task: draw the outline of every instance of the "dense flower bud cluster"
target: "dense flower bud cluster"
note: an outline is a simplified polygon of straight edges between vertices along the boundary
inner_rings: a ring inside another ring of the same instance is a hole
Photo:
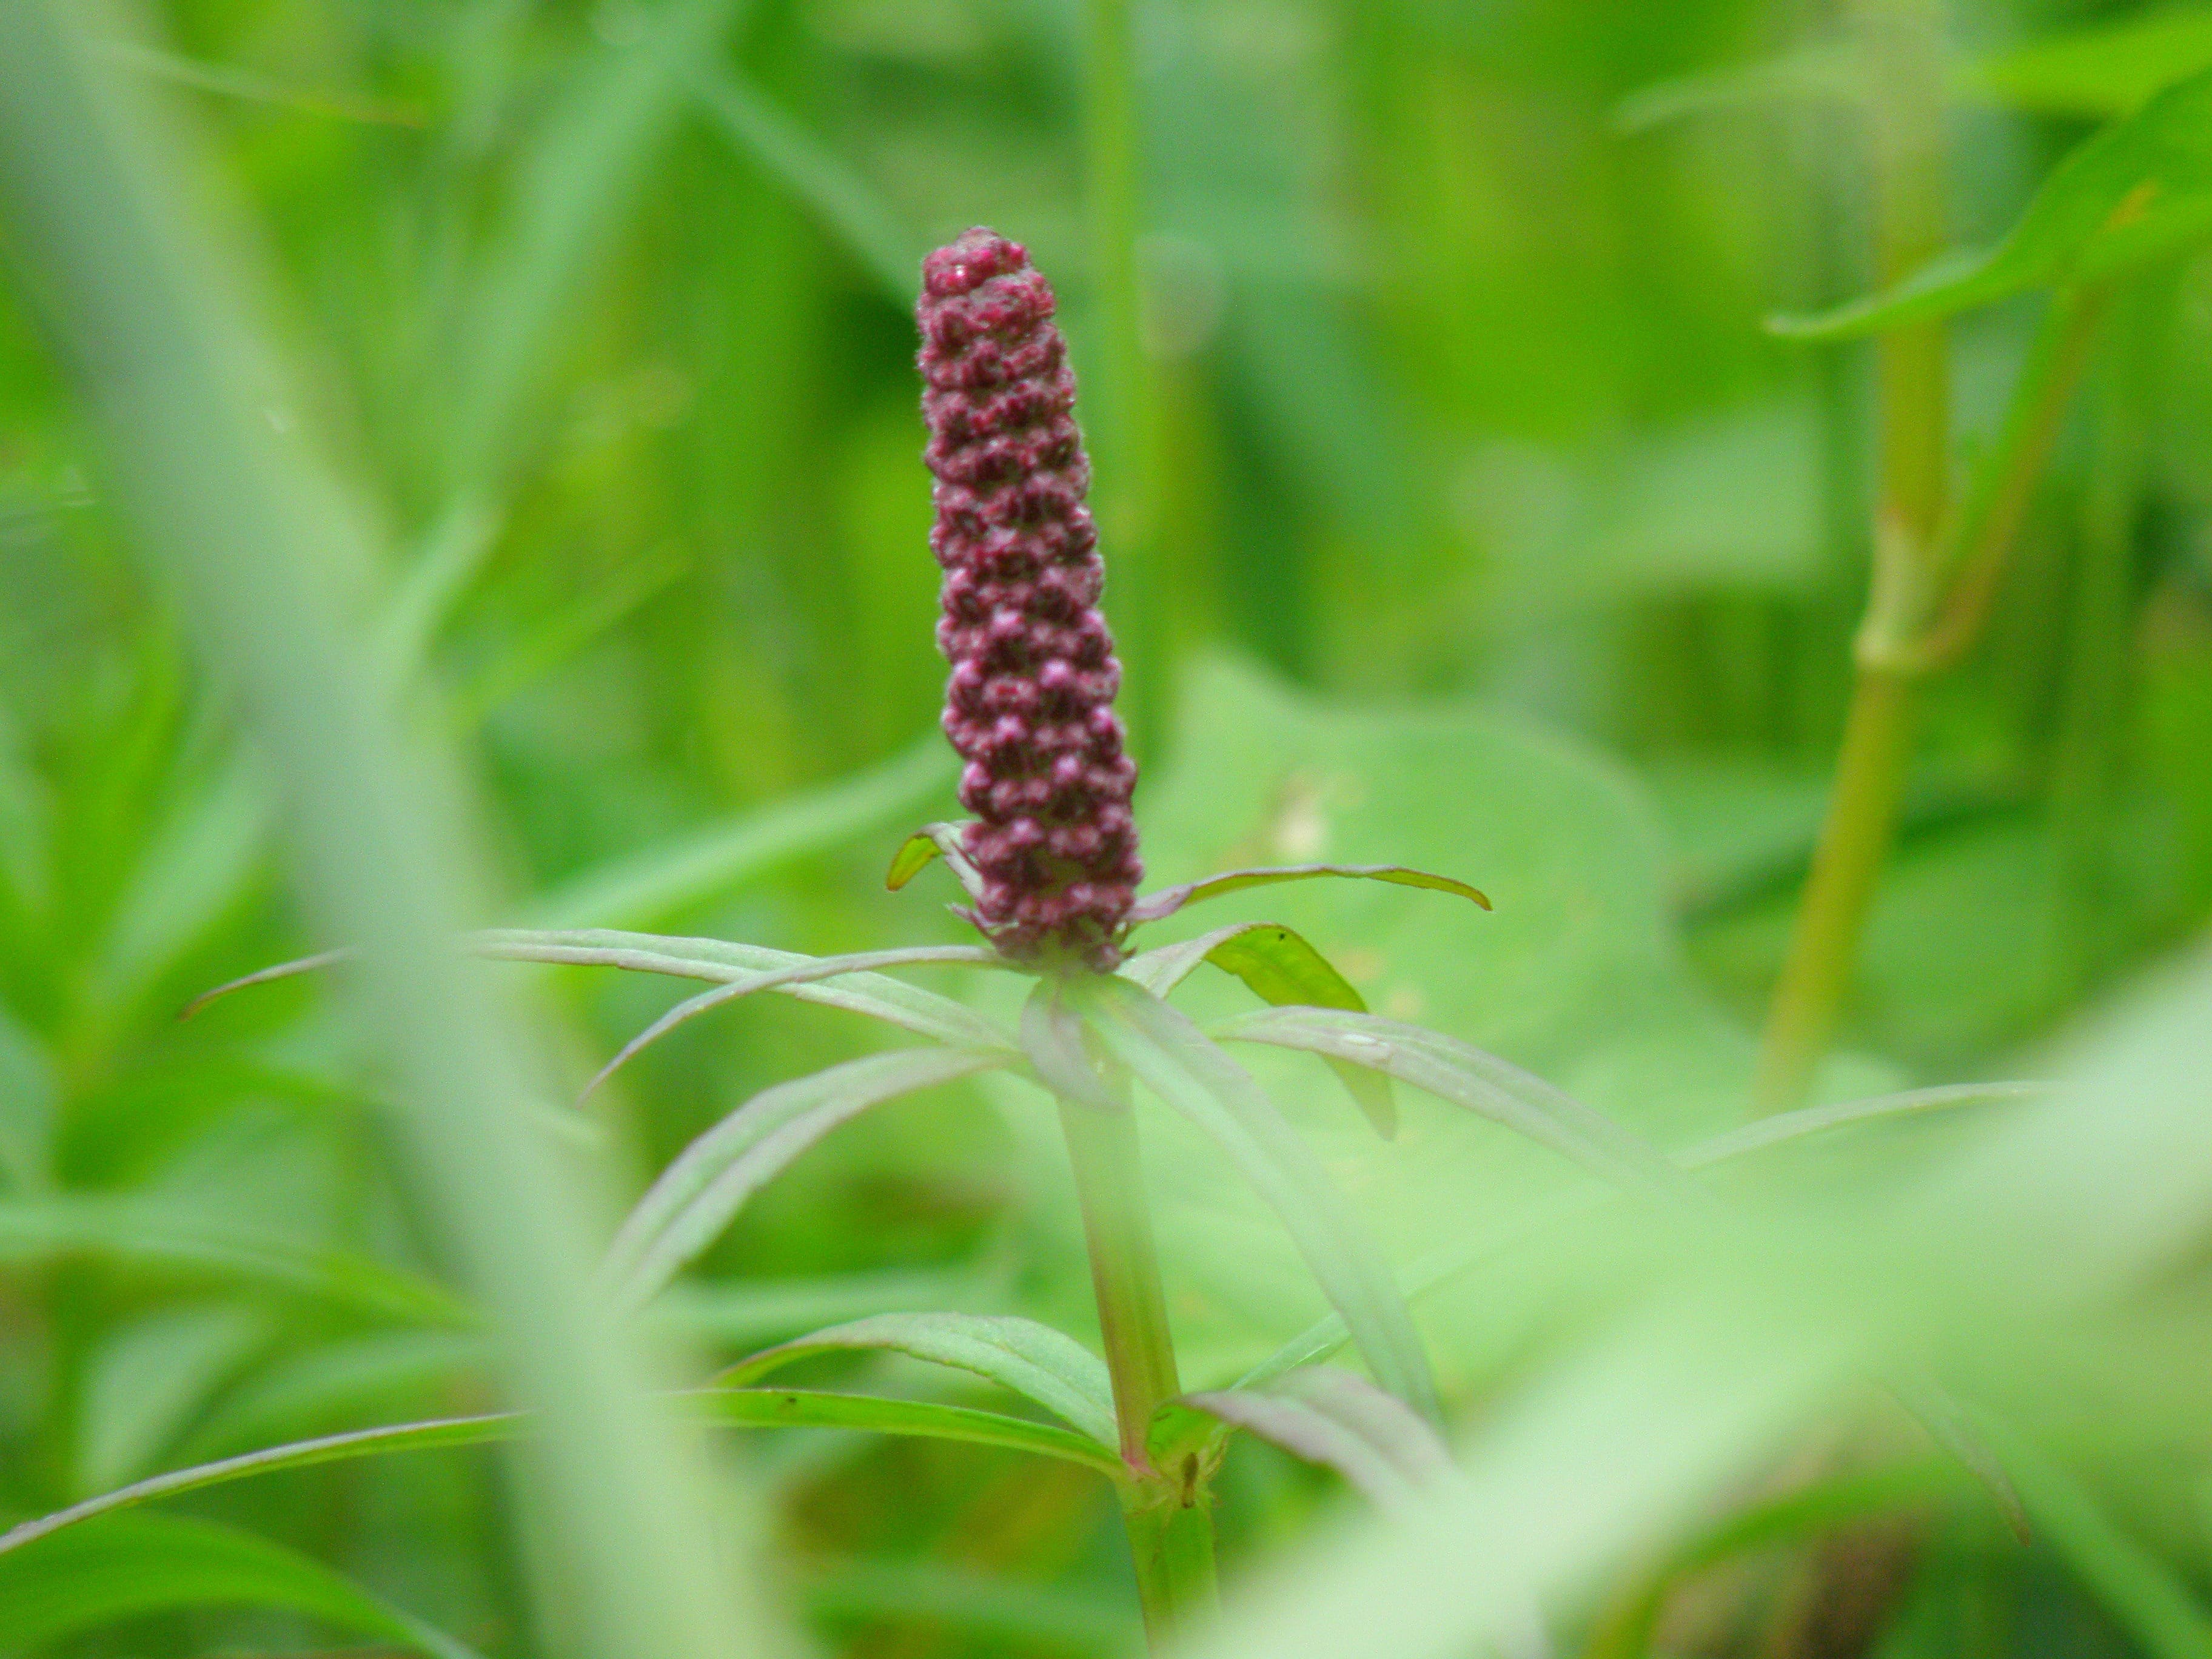
[[[977,228],[926,258],[918,314],[935,514],[931,545],[945,572],[939,642],[951,666],[942,723],[965,763],[960,799],[978,820],[965,830],[964,849],[982,879],[974,919],[1006,952],[1027,960],[1070,955],[1103,969],[1119,961],[1118,938],[1142,871],[1129,804],[1136,775],[1113,703],[1121,672],[1098,603],[1103,579],[1095,527],[1083,501],[1091,474],[1072,412],[1075,390],[1049,285],[1019,245]]]

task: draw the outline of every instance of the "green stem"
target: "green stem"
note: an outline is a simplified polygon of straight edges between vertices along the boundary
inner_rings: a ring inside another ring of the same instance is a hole
[[[1133,1113],[1105,1111],[1063,1101],[1060,1113],[1084,1218],[1094,1288],[1115,1403],[1122,1457],[1136,1476],[1123,1493],[1124,1522],[1131,1544],[1148,1642],[1159,1651],[1173,1630],[1218,1607],[1210,1498],[1195,1458],[1165,1472],[1153,1468],[1148,1441],[1158,1410],[1181,1392],[1143,1182],[1140,1152]]]
[[[1908,678],[1888,660],[1923,628],[1934,611],[1947,476],[1950,398],[1948,329],[1938,320],[1891,331],[1877,343],[1878,477],[1875,513],[1873,580],[1837,781],[1765,1029],[1753,1092],[1756,1109],[1771,1112],[1799,1103],[1831,1040],[1875,879],[1889,848],[1910,744],[1914,698]],[[1876,187],[1876,264],[1885,284],[1909,276],[1937,252],[1944,241],[1945,63],[1941,9],[1934,0],[1858,0],[1856,19],[1877,88],[1869,127]]]

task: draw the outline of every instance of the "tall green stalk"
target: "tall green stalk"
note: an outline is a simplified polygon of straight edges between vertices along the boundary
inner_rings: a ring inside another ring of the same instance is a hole
[[[1135,1474],[1122,1502],[1148,1640],[1156,1651],[1194,1617],[1218,1611],[1211,1500],[1194,1453],[1179,1468],[1156,1469],[1148,1441],[1158,1408],[1182,1393],[1143,1182],[1140,1150],[1133,1113],[1063,1102],[1060,1112],[1078,1188],[1123,1460]]]
[[[1948,328],[1940,319],[1891,331],[1877,344],[1877,470],[1872,593],[1858,641],[1855,685],[1834,788],[1763,1040],[1753,1094],[1757,1109],[1771,1113],[1798,1103],[1831,1040],[1876,878],[1891,842],[1915,718],[1914,677],[1895,659],[1899,647],[1917,636],[1936,605],[1938,541],[1945,506],[1950,402]],[[1941,9],[1935,0],[1857,0],[1856,24],[1868,56],[1879,276],[1885,286],[1911,273],[1942,249],[1945,236],[1945,61]]]
[[[288,792],[295,873],[323,937],[359,942],[362,1003],[391,1072],[394,1116],[439,1237],[498,1334],[509,1395],[542,1419],[520,1455],[544,1648],[560,1655],[696,1659],[773,1649],[772,1632],[744,1608],[713,1540],[714,1508],[603,1303],[586,1290],[590,1206],[529,1115],[523,1070],[480,986],[446,946],[456,923],[483,910],[469,866],[466,810],[452,761],[410,745],[392,720],[356,604],[371,576],[370,538],[327,468],[295,434],[304,409],[252,325],[244,263],[214,222],[187,212],[204,198],[191,135],[163,126],[104,72],[88,41],[122,34],[120,21],[90,0],[0,0],[0,225],[100,427],[109,475],[148,562],[180,593],[210,659],[236,685],[256,739]]]

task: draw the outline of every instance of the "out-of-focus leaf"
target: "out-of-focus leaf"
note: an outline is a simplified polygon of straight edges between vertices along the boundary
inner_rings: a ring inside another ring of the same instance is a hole
[[[692,1142],[665,1170],[632,1209],[611,1244],[601,1272],[628,1306],[642,1304],[718,1237],[754,1192],[830,1131],[875,1104],[1006,1063],[1005,1054],[932,1048],[869,1055],[765,1090]]]
[[[53,1196],[20,1203],[0,1203],[0,1262],[35,1262],[86,1255],[211,1272],[316,1296],[338,1304],[383,1316],[441,1324],[473,1324],[476,1316],[441,1287],[352,1252],[308,1247],[229,1232],[171,1206],[140,1200]]]
[[[1607,1178],[1646,1188],[1664,1187],[1671,1173],[1656,1149],[1605,1115],[1531,1074],[1466,1042],[1421,1028],[1350,1010],[1282,1009],[1255,1012],[1214,1029],[1216,1037],[1297,1048],[1383,1072],[1532,1137]]]
[[[2130,1537],[2114,1522],[2094,1494],[2059,1462],[2003,1425],[1977,1413],[1974,1427],[1991,1443],[2018,1492],[2038,1537],[2045,1540],[2118,1625],[2155,1659],[2204,1659],[2212,1654],[2212,1618],[2190,1585],[2154,1551]]]
[[[45,1042],[0,1005],[0,1174],[4,1174],[12,1190],[21,1196],[35,1195],[46,1188],[50,1179],[58,1087],[53,1059]]]
[[[442,1659],[477,1659],[471,1648],[370,1594],[342,1576],[289,1548],[208,1521],[167,1516],[116,1516],[0,1558],[0,1644],[11,1650],[32,1649],[118,1620],[174,1608],[226,1605],[270,1607],[305,1614],[343,1630],[367,1633]]]
[[[1418,1411],[1433,1417],[1437,1405],[1426,1357],[1400,1292],[1365,1230],[1314,1155],[1255,1082],[1177,1011],[1127,981],[1101,976],[1075,982],[1103,1043],[1170,1106],[1192,1121],[1222,1147],[1280,1218],[1332,1304],[1336,1307],[1379,1381]]]
[[[673,1284],[651,1305],[650,1322],[693,1346],[742,1353],[830,1322],[844,1322],[887,1313],[920,1312],[949,1306],[963,1312],[988,1312],[1008,1304],[1011,1291],[1007,1273],[985,1264],[944,1268],[890,1269],[795,1279],[691,1279]]]
[[[1823,42],[1754,62],[1682,76],[1649,85],[1626,98],[1614,108],[1614,124],[1622,132],[1640,132],[1683,117],[1753,106],[1807,101],[1857,103],[1864,95],[1862,54],[1848,43]]]
[[[1122,975],[1164,997],[1201,962],[1209,962],[1237,977],[1262,999],[1275,1006],[1306,1006],[1366,1012],[1366,1004],[1358,991],[1303,937],[1278,923],[1244,922],[1218,929],[1196,939],[1143,953],[1122,965]],[[1388,1139],[1395,1133],[1398,1116],[1387,1078],[1330,1058],[1328,1062],[1376,1132]]]
[[[1038,1078],[1056,1097],[1089,1110],[1113,1113],[1128,1110],[1126,1087],[1103,1075],[1085,1044],[1083,1021],[1067,1002],[1060,981],[1046,976],[1024,1001],[1018,1029],[1024,1051]]]
[[[723,66],[694,65],[690,83],[702,108],[738,149],[752,158],[805,207],[872,277],[884,298],[903,313],[912,305],[919,283],[919,265],[925,247],[861,177],[771,103],[757,88]]]
[[[1292,1372],[1265,1388],[1201,1392],[1185,1396],[1186,1401],[1306,1460],[1334,1469],[1383,1510],[1401,1511],[1415,1495],[1455,1478],[1449,1452],[1433,1428],[1397,1399],[1350,1372],[1323,1365]]]
[[[888,1314],[824,1329],[754,1355],[718,1375],[718,1385],[748,1387],[781,1367],[825,1353],[859,1350],[888,1351],[975,1373],[1035,1401],[1108,1448],[1119,1446],[1110,1382],[1104,1363],[1067,1335],[1035,1321],[1012,1316],[981,1316],[951,1313]]]
[[[1312,865],[1234,870],[1166,890],[1139,900],[1129,911],[1130,921],[1139,923],[1164,919],[1191,903],[1255,887],[1326,878],[1366,879],[1455,894],[1469,899],[1486,910],[1492,908],[1490,900],[1477,889],[1455,878],[1401,866]]]
[[[637,1053],[678,1027],[708,1012],[756,992],[804,984],[884,967],[945,963],[1006,969],[1013,966],[995,951],[984,946],[919,946],[829,957],[804,959],[784,967],[732,981],[678,1005],[626,1044],[588,1081],[581,1093],[587,1097]]]
[[[1116,1453],[1089,1438],[1066,1429],[999,1413],[934,1402],[815,1391],[763,1389],[696,1390],[684,1397],[700,1407],[710,1420],[741,1427],[809,1426],[842,1428],[956,1440],[1031,1452],[1090,1467],[1119,1483],[1129,1472]]]
[[[498,233],[465,319],[463,362],[451,417],[448,463],[455,492],[479,489],[508,466],[522,445],[519,428],[544,378],[553,334],[638,197],[637,182],[680,114],[687,97],[684,78],[725,33],[738,0],[671,0],[634,44],[594,55],[567,88],[524,158],[508,220]]]
[[[143,1474],[170,1445],[186,1420],[267,1334],[268,1322],[253,1310],[234,1304],[165,1310],[120,1327],[103,1338],[87,1358],[78,1413],[75,1488],[85,1495],[112,1489]]]
[[[1965,88],[2011,106],[2052,113],[2097,118],[2130,115],[2168,86],[2212,66],[2212,9],[2191,5],[2147,9],[2106,23],[2045,37],[1967,65],[1960,76]]]
[[[495,1355],[488,1338],[471,1333],[418,1329],[376,1332],[319,1346],[256,1369],[251,1377],[226,1393],[179,1448],[180,1456],[201,1462],[253,1449],[329,1432],[367,1419],[420,1416],[425,1410],[452,1409],[455,1391],[480,1389]]]
[[[501,928],[471,936],[467,945],[477,953],[495,959],[617,968],[730,984],[771,974],[813,960],[800,955],[726,941],[591,929],[538,931]],[[880,975],[859,972],[834,985],[787,981],[771,988],[799,1000],[847,1008],[957,1046],[1012,1048],[1004,1034],[977,1014],[947,998]],[[182,1012],[189,1016],[218,998],[255,985],[319,969],[347,959],[352,952],[341,949],[259,970],[201,994]]]
[[[2166,88],[2136,113],[2086,141],[2052,172],[2012,231],[1986,254],[1948,256],[1889,289],[1818,316],[1776,318],[1769,326],[1790,337],[1820,340],[1850,338],[1995,302],[2030,289],[2096,282],[2212,234],[2212,70]]]
[[[174,83],[244,100],[331,118],[374,125],[420,128],[427,123],[422,110],[353,96],[347,93],[301,88],[235,65],[209,63],[128,40],[100,41],[99,49],[117,64]]]
[[[890,760],[817,791],[784,799],[668,843],[621,858],[570,879],[531,902],[528,914],[535,925],[555,929],[584,927],[640,927],[654,922],[772,872],[787,862],[844,843],[913,808],[943,788],[952,775],[955,759],[939,735],[933,733]]]
[[[842,1565],[804,1586],[805,1605],[817,1618],[842,1626],[847,1621],[946,1627],[969,1637],[1015,1644],[1024,1650],[1095,1656],[1095,1659],[1119,1659],[1139,1650],[1142,1633],[1134,1612],[1081,1589],[1061,1589],[970,1571],[930,1560],[892,1561],[872,1559]]]
[[[98,1516],[181,1493],[283,1470],[398,1452],[507,1439],[517,1433],[523,1420],[519,1413],[505,1413],[380,1426],[291,1443],[161,1474],[19,1524],[0,1536],[0,1557]]]
[[[272,817],[270,805],[257,770],[247,760],[239,758],[179,801],[171,818],[155,832],[118,908],[100,953],[96,978],[99,994],[112,1005],[126,1005],[175,962],[242,894],[261,869]]]

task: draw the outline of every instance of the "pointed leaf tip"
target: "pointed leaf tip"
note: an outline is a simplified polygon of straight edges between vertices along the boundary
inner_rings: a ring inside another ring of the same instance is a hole
[[[901,890],[939,855],[939,849],[929,832],[924,830],[916,832],[902,843],[890,864],[886,878],[886,888],[894,891]]]
[[[1190,903],[1253,887],[1323,878],[1367,879],[1453,894],[1468,899],[1487,911],[1494,908],[1487,896],[1468,883],[1443,875],[1396,865],[1366,866],[1314,864],[1299,866],[1261,867],[1226,872],[1163,891],[1138,902],[1128,915],[1133,924],[1158,920],[1175,913]]]

